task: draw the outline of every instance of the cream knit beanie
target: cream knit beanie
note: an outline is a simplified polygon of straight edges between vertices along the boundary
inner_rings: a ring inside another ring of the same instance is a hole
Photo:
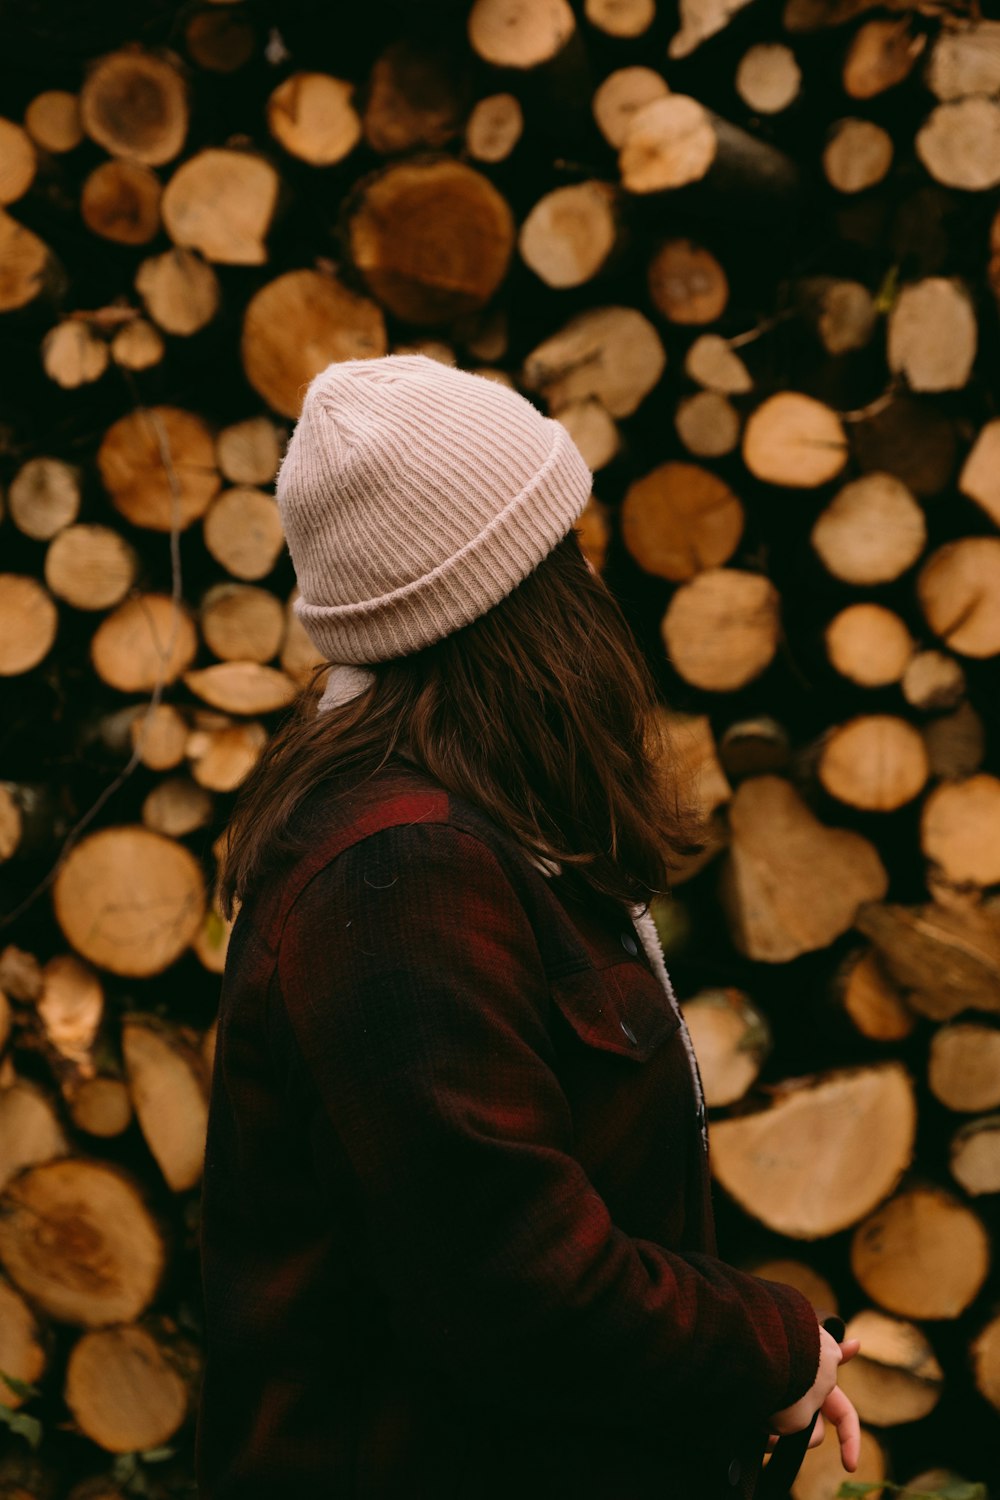
[[[592,475],[566,429],[509,387],[419,355],[392,355],[332,363],[312,380],[277,477],[277,500],[299,587],[295,611],[320,653],[333,664],[320,707],[329,707],[359,693],[371,678],[364,665],[413,653],[476,619],[508,595],[567,533],[591,496]]]

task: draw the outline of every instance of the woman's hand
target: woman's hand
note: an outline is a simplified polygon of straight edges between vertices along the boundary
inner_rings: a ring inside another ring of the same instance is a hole
[[[860,1339],[854,1338],[838,1343],[821,1325],[820,1330],[821,1352],[816,1379],[810,1390],[793,1405],[773,1414],[769,1419],[770,1434],[766,1451],[772,1451],[779,1436],[802,1430],[808,1425],[814,1414],[818,1413],[808,1447],[816,1447],[823,1441],[825,1433],[824,1419],[829,1420],[837,1429],[842,1465],[849,1473],[856,1470],[860,1454],[860,1423],[856,1409],[836,1383],[839,1365],[856,1355],[860,1348]]]

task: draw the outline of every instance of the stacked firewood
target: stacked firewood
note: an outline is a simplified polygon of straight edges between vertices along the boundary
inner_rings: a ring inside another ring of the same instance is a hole
[[[722,1254],[841,1312],[864,1345],[841,1377],[865,1424],[859,1479],[934,1491],[956,1479],[1000,1479],[1000,1285],[991,1266],[1000,1184],[1000,683],[1000,416],[996,404],[1000,265],[1000,28],[971,0],[679,0],[480,0],[343,8],[258,0],[112,5],[83,22],[74,5],[10,7],[0,139],[0,327],[8,389],[0,409],[0,675],[3,759],[0,775],[0,1417],[7,1426],[0,1495],[39,1499],[191,1494],[191,1422],[199,1375],[198,1202],[218,988],[229,933],[213,896],[217,853],[234,796],[318,662],[297,620],[272,483],[306,383],[331,360],[416,350],[517,387],[570,430],[596,476],[580,533],[658,675],[681,788],[704,812],[707,841],[654,911],[705,1079]],[[794,1500],[831,1500],[844,1476],[832,1437],[805,1458]]]

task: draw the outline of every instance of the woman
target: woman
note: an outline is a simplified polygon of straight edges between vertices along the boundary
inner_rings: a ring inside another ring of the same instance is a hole
[[[751,1496],[771,1434],[801,1430],[818,1410],[836,1425],[846,1468],[857,1465],[858,1417],[836,1385],[836,1367],[858,1344],[834,1342],[800,1292],[731,1268],[716,1256],[701,1083],[646,906],[690,838],[657,737],[654,686],[617,604],[583,559],[573,527],[590,494],[591,474],[565,430],[507,387],[414,355],[335,363],[312,381],[278,478],[278,499],[300,590],[296,611],[331,670],[320,702],[306,694],[247,784],[232,823],[222,893],[235,921],[223,987],[204,1181],[202,1241],[207,1359],[199,1417],[198,1466],[202,1500],[329,1496],[345,1500],[483,1500],[539,1495],[587,1500]]]

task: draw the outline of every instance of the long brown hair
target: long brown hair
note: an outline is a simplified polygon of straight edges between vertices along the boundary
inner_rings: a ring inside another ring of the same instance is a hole
[[[394,752],[403,752],[451,792],[472,801],[535,857],[556,861],[571,876],[621,903],[646,903],[654,893],[665,892],[679,856],[695,851],[700,825],[680,794],[653,678],[617,601],[584,557],[573,529],[514,591],[479,619],[417,653],[373,666],[376,682],[350,702],[317,714],[315,688],[304,690],[242,789],[229,827],[219,891],[222,910],[230,917],[269,863],[299,848],[291,820],[298,805],[318,785],[347,772],[351,786],[377,771]]]

